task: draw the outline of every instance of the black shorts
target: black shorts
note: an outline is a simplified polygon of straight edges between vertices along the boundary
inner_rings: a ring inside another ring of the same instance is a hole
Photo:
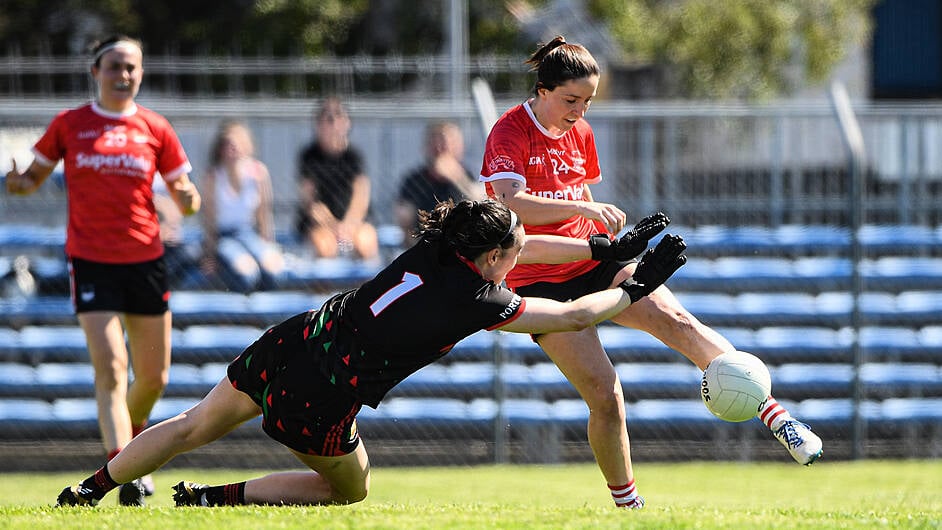
[[[589,271],[564,282],[557,283],[549,282],[538,282],[524,286],[515,287],[514,291],[522,297],[535,297],[546,298],[564,302],[576,299],[587,294],[600,291],[609,288],[617,273],[631,262],[619,262],[607,261],[600,263],[594,268]]]
[[[303,335],[307,312],[292,317],[270,329],[244,351],[228,366],[228,377],[234,388],[248,395],[263,409],[263,429],[271,438],[300,453],[321,456],[341,456],[353,452],[360,442],[355,418],[362,405],[356,398],[340,390],[322,375],[312,356],[306,352]]]
[[[167,311],[170,294],[168,277],[164,257],[149,261],[129,264],[111,264],[95,262],[72,257],[68,259],[69,265],[72,300],[76,313],[92,311],[109,311],[145,315],[161,315]]]
[[[562,302],[571,301],[587,294],[604,290],[609,288],[618,272],[633,261],[618,262],[614,261],[605,261],[589,271],[564,282],[557,283],[549,282],[539,282],[514,288],[515,293],[523,297],[535,297],[552,299]],[[540,334],[531,334],[531,338],[536,342]]]

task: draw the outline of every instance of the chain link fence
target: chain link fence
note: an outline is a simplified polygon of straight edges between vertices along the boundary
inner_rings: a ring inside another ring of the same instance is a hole
[[[942,107],[897,105],[857,107],[869,158],[863,184],[860,273],[864,292],[853,293],[848,170],[833,110],[825,103],[755,106],[688,103],[653,105],[601,100],[587,115],[596,132],[604,179],[592,195],[626,209],[632,222],[660,208],[673,218],[672,230],[688,239],[690,261],[668,284],[691,312],[729,338],[737,348],[757,354],[771,367],[775,397],[823,437],[828,458],[851,457],[855,418],[862,418],[864,457],[936,457],[942,454],[942,183]],[[422,162],[423,131],[428,122],[446,118],[458,123],[466,138],[465,164],[473,176],[478,171],[485,138],[472,102],[375,100],[351,94],[346,101],[353,123],[351,142],[362,151],[372,184],[371,220],[379,229],[382,257],[369,261],[317,258],[293,233],[299,151],[312,138],[314,100],[175,100],[143,95],[140,102],[166,115],[174,125],[194,165],[197,187],[217,123],[226,116],[244,119],[254,133],[258,155],[272,170],[277,234],[288,263],[288,277],[275,288],[250,292],[228,291],[200,276],[192,261],[184,264],[170,303],[174,314],[173,361],[168,389],[152,415],[154,420],[172,416],[195,402],[225,374],[225,365],[269,326],[371,276],[401,250],[402,236],[391,214],[401,177]],[[588,409],[548,358],[524,335],[481,332],[458,344],[441,362],[423,369],[394,390],[377,410],[363,410],[359,427],[375,463],[389,465],[592,461],[585,433]],[[70,456],[68,466],[100,461],[91,371],[82,334],[70,309],[63,248],[66,201],[61,174],[30,197],[0,196],[0,446],[0,469],[40,468],[35,448]],[[789,460],[786,453],[759,422],[728,424],[712,418],[699,401],[699,372],[678,353],[640,332],[603,324],[599,333],[625,388],[634,459]],[[30,162],[29,148],[55,113],[80,101],[0,100],[0,170],[5,173],[12,156],[23,166]],[[174,465],[279,466],[291,462],[286,452],[272,451],[255,421],[218,443],[176,460]],[[186,220],[183,255],[198,260],[201,234],[197,219]],[[855,368],[852,351],[856,341],[863,352],[863,363]],[[850,317],[856,302],[862,315],[856,330]],[[518,102],[504,98],[496,107],[504,109]]]

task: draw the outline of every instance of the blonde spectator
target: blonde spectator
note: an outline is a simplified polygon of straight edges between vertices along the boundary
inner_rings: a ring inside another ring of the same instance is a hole
[[[271,178],[266,165],[254,157],[254,145],[249,129],[243,122],[226,120],[221,124],[211,149],[211,166],[200,181],[205,199],[201,218],[203,230],[203,255],[200,268],[208,275],[218,274],[229,289],[245,292],[274,288],[284,269],[284,257],[275,240]]]

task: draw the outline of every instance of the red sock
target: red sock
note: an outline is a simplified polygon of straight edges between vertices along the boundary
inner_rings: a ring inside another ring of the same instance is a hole
[[[615,504],[619,507],[633,507],[637,504],[639,499],[634,479],[632,479],[627,484],[619,486],[608,485]]]
[[[112,450],[108,453],[107,458],[108,461],[112,460],[121,450],[120,448]]]
[[[783,421],[791,419],[791,416],[785,408],[781,405],[770,395],[765,403],[760,408],[757,415],[763,423],[773,430]]]
[[[146,429],[148,424],[147,421],[146,421],[141,424],[137,425],[132,425],[132,438],[136,437],[137,436]]]

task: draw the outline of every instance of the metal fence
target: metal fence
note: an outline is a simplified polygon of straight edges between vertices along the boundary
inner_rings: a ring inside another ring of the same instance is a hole
[[[740,349],[756,353],[772,367],[774,394],[825,437],[826,451],[833,458],[850,457],[855,413],[864,419],[864,456],[940,456],[942,450],[942,231],[942,149],[942,105],[858,105],[856,109],[868,152],[863,183],[862,276],[860,329],[851,328],[853,306],[848,162],[833,111],[827,102],[750,105],[703,103],[643,104],[602,99],[587,115],[596,133],[605,180],[592,191],[597,199],[621,205],[633,220],[660,208],[672,215],[674,230],[688,237],[691,260],[669,284],[693,313],[725,334]],[[481,462],[578,461],[592,459],[585,437],[586,408],[552,364],[526,336],[484,332],[460,344],[444,361],[409,378],[376,412],[364,412],[360,426],[376,462],[449,464]],[[32,421],[14,421],[0,413],[4,441],[15,446],[27,439],[85,439],[94,452],[94,407],[84,345],[64,295],[64,277],[51,274],[41,284],[49,290],[30,300],[2,298],[3,374],[20,374],[17,385],[0,382],[2,402],[19,400],[19,410],[36,410]],[[601,335],[625,387],[635,459],[788,459],[784,451],[759,423],[725,424],[706,415],[698,400],[698,372],[677,353],[641,333],[603,325]],[[154,416],[169,415],[195,400],[221,376],[224,365],[269,324],[347,284],[362,280],[382,264],[319,262],[286,238],[284,247],[311,276],[282,290],[248,293],[220,292],[198,285],[179,290],[172,299],[175,316],[174,366],[170,388]],[[222,117],[244,117],[255,134],[259,156],[273,171],[278,231],[288,235],[294,208],[298,151],[312,136],[311,112],[317,100],[175,100],[143,95],[140,101],[170,118],[194,163],[197,183],[216,124]],[[471,101],[397,101],[351,95],[347,100],[354,126],[351,140],[363,151],[373,186],[373,220],[384,228],[391,224],[391,203],[404,172],[422,162],[422,133],[428,120],[446,118],[459,122],[467,143],[466,166],[477,173],[485,137]],[[0,223],[11,232],[0,252],[11,267],[16,255],[60,261],[66,200],[55,179],[31,198],[0,196]],[[0,171],[12,156],[26,165],[29,147],[54,113],[81,100],[0,99]],[[256,425],[232,435],[228,443],[263,443]],[[209,448],[195,461],[235,464]],[[386,236],[384,260],[397,253],[395,229]],[[856,339],[864,351],[863,363],[855,367],[851,350]],[[507,108],[518,101],[501,97],[497,108]],[[33,239],[14,237],[25,230],[36,230]],[[853,401],[855,380],[863,390]]]

